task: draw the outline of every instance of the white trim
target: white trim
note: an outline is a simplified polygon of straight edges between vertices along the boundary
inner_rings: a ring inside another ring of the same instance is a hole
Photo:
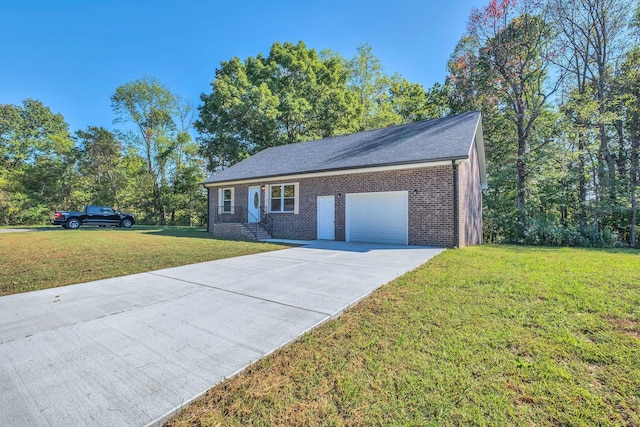
[[[270,212],[270,186],[268,185],[263,185],[260,187],[264,189],[263,202],[263,203],[265,207],[265,212],[268,213]]]
[[[273,182],[307,178],[346,175],[365,173],[401,170],[452,165],[450,160],[440,161],[417,163],[410,164],[394,165],[371,167],[320,172],[316,172],[286,175],[270,177],[258,177],[233,181],[225,181],[208,183],[204,183],[204,187],[218,187],[222,185],[233,185],[257,182]]]
[[[266,186],[266,190],[268,190],[268,198],[264,200],[268,202],[268,212],[270,213],[299,214],[299,182],[284,182],[282,183],[278,183],[270,184]],[[272,211],[271,202],[271,186],[279,186],[282,188],[281,205],[282,210],[278,211]],[[284,211],[284,186],[290,186],[294,186],[294,211]]]
[[[482,191],[488,189],[488,185],[486,167],[485,149],[484,142],[482,124],[482,114],[480,114],[480,117],[476,125],[476,129],[470,150],[475,146],[476,150],[477,157],[479,169],[481,187]],[[469,157],[470,159],[470,152]]]
[[[218,194],[218,214],[234,214],[234,202],[235,196],[234,187],[224,187],[219,189]],[[230,211],[224,211],[224,190],[230,190],[231,194],[230,203]]]

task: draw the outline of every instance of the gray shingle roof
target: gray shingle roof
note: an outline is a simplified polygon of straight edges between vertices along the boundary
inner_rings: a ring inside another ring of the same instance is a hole
[[[228,168],[210,176],[204,183],[213,183],[326,171],[424,162],[467,158],[481,117],[480,112],[472,112],[453,116],[352,134],[268,148]]]

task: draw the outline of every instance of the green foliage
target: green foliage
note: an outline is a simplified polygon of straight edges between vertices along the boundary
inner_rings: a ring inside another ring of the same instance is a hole
[[[25,100],[22,106],[0,105],[0,225],[44,224],[55,209],[79,209],[88,204],[112,205],[119,209],[135,213],[142,222],[167,222],[194,225],[203,224],[206,213],[206,198],[200,183],[204,178],[204,166],[189,132],[193,108],[189,103],[173,95],[153,79],[145,78],[117,88],[113,98],[114,106],[120,121],[136,119],[138,133],[120,132],[118,138],[108,129],[91,126],[84,130],[78,130],[72,139],[63,116],[52,112],[38,100]],[[166,202],[162,199],[162,195],[171,195]]]
[[[22,106],[0,105],[0,158],[2,162],[0,169],[0,224],[43,223],[57,203],[74,204],[77,173],[74,167],[77,156],[73,141],[68,132],[68,126],[61,115],[53,112],[39,101],[26,99]]]
[[[295,45],[290,43],[274,43],[267,58],[261,55],[247,58],[243,63],[238,57],[222,63],[212,84],[212,93],[201,97],[204,104],[200,108],[200,117],[195,126],[201,134],[200,140],[202,152],[209,161],[210,170],[228,166],[264,148],[289,143],[320,138],[347,132],[351,127],[351,120],[354,116],[350,94],[346,92],[346,72],[343,62],[338,57],[326,55],[322,58],[312,49],[301,42]]]
[[[391,112],[397,116],[399,123],[404,123],[431,119],[445,116],[449,112],[447,93],[448,87],[436,83],[429,91],[425,91],[422,85],[417,83],[411,83],[404,79],[400,79],[391,83],[389,90],[390,95],[389,101]]]
[[[348,64],[349,77],[348,86],[351,92],[355,94],[355,99],[357,103],[358,115],[356,119],[356,131],[362,131],[386,127],[392,125],[402,123],[401,116],[393,111],[390,101],[390,95],[395,94],[396,98],[409,98],[419,96],[423,95],[424,91],[420,85],[413,87],[398,75],[389,76],[384,73],[384,68],[379,60],[373,53],[372,47],[367,44],[359,45],[356,55]],[[397,107],[402,111],[402,101],[399,100]],[[396,91],[391,91],[393,85]],[[409,113],[405,109],[404,114]]]
[[[637,244],[637,202],[639,121],[637,112],[637,75],[632,52],[638,48],[637,39],[625,46],[624,22],[630,22],[632,9],[626,0],[606,0],[601,2],[551,1],[544,7],[538,2],[527,0],[505,1],[497,0],[472,13],[468,33],[460,40],[448,64],[450,74],[447,80],[449,103],[452,113],[480,109],[483,115],[489,186],[483,197],[485,236],[488,241],[538,244],[599,246]],[[629,63],[614,56],[627,50]],[[550,97],[558,88],[562,89],[561,97]]]
[[[394,124],[440,116],[449,110],[443,91],[439,86],[427,93],[420,84],[412,84],[398,75],[388,76],[369,45],[360,46],[355,57],[349,61],[332,51],[323,51],[319,55],[300,41],[298,44],[286,43],[274,43],[267,58],[261,54],[241,61],[238,57],[222,62],[211,85],[211,94],[202,94],[199,118],[195,125],[200,134],[199,140],[202,153],[208,161],[210,171],[225,168],[263,149],[274,146],[388,126]]]
[[[119,190],[126,185],[126,179],[120,168],[120,164],[123,147],[121,142],[117,141],[114,134],[104,128],[91,126],[84,131],[80,130],[76,132],[76,139],[79,145],[80,154],[78,164],[78,172],[84,178],[83,182],[87,196],[84,204],[110,205],[120,209]]]
[[[192,121],[193,107],[189,102],[174,94],[156,79],[147,76],[119,86],[111,97],[112,105],[118,123],[134,123],[138,133],[128,132],[121,133],[132,149],[126,152],[122,167],[128,172],[126,176],[130,177],[125,189],[118,185],[115,173],[109,178],[114,190],[114,198],[117,189],[122,194],[115,199],[119,202],[127,201],[126,205],[133,206],[143,220],[157,224],[174,223],[200,224],[201,216],[196,211],[206,211],[204,195],[199,183],[204,180],[204,164],[197,154],[197,148],[189,133]],[[186,192],[183,198],[179,195],[178,191]]]
[[[447,94],[448,88],[437,83],[427,92],[420,83],[412,83],[396,73],[390,76],[386,74],[380,61],[373,53],[372,46],[363,43],[358,49],[354,58],[348,62],[349,77],[348,86],[349,90],[355,94],[359,114],[356,120],[356,130],[362,131],[386,127],[392,125],[424,120],[441,117],[447,114],[449,110],[449,103]]]

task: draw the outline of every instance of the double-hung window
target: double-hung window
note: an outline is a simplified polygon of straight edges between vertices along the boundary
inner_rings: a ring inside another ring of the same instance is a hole
[[[270,212],[295,212],[296,202],[296,184],[278,184],[270,186]]]
[[[233,213],[233,203],[234,193],[233,188],[224,188],[220,190],[220,213]]]

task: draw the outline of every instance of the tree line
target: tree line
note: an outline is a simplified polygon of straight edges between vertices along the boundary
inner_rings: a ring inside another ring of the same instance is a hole
[[[368,44],[361,45],[351,59],[334,51],[309,49],[304,43],[274,43],[267,55],[224,60],[215,71],[209,93],[203,93],[197,110],[153,78],[143,78],[118,87],[111,100],[117,123],[129,123],[129,129],[114,132],[91,127],[70,136],[63,118],[33,99],[20,106],[0,106],[0,125],[0,223],[23,223],[42,219],[52,207],[98,202],[132,209],[148,222],[191,224],[204,221],[207,200],[199,185],[205,174],[228,167],[267,147],[334,136],[475,110],[483,112],[489,184],[484,196],[485,241],[554,245],[593,246],[638,245],[637,189],[639,180],[640,122],[640,8],[629,0],[490,0],[485,7],[472,10],[467,28],[446,65],[449,77],[427,89],[396,74],[388,74]],[[198,132],[194,142],[190,128]]]
[[[479,109],[483,111],[487,148],[489,187],[483,198],[485,205],[485,236],[489,241],[555,245],[603,246],[626,245],[637,247],[637,190],[639,173],[640,51],[638,41],[639,5],[626,0],[493,0],[485,7],[472,12],[467,33],[459,42],[448,65],[450,73],[447,84],[452,112]]]
[[[206,196],[200,184],[205,178],[204,161],[190,132],[194,115],[194,107],[152,77],[144,77],[117,87],[111,98],[116,123],[123,124],[121,128],[113,130],[92,126],[71,133],[62,115],[53,112],[39,100],[25,99],[21,105],[0,104],[0,225],[39,224],[45,222],[54,210],[78,210],[84,205],[108,205],[137,215],[139,222],[155,224],[200,225],[206,221]]]

